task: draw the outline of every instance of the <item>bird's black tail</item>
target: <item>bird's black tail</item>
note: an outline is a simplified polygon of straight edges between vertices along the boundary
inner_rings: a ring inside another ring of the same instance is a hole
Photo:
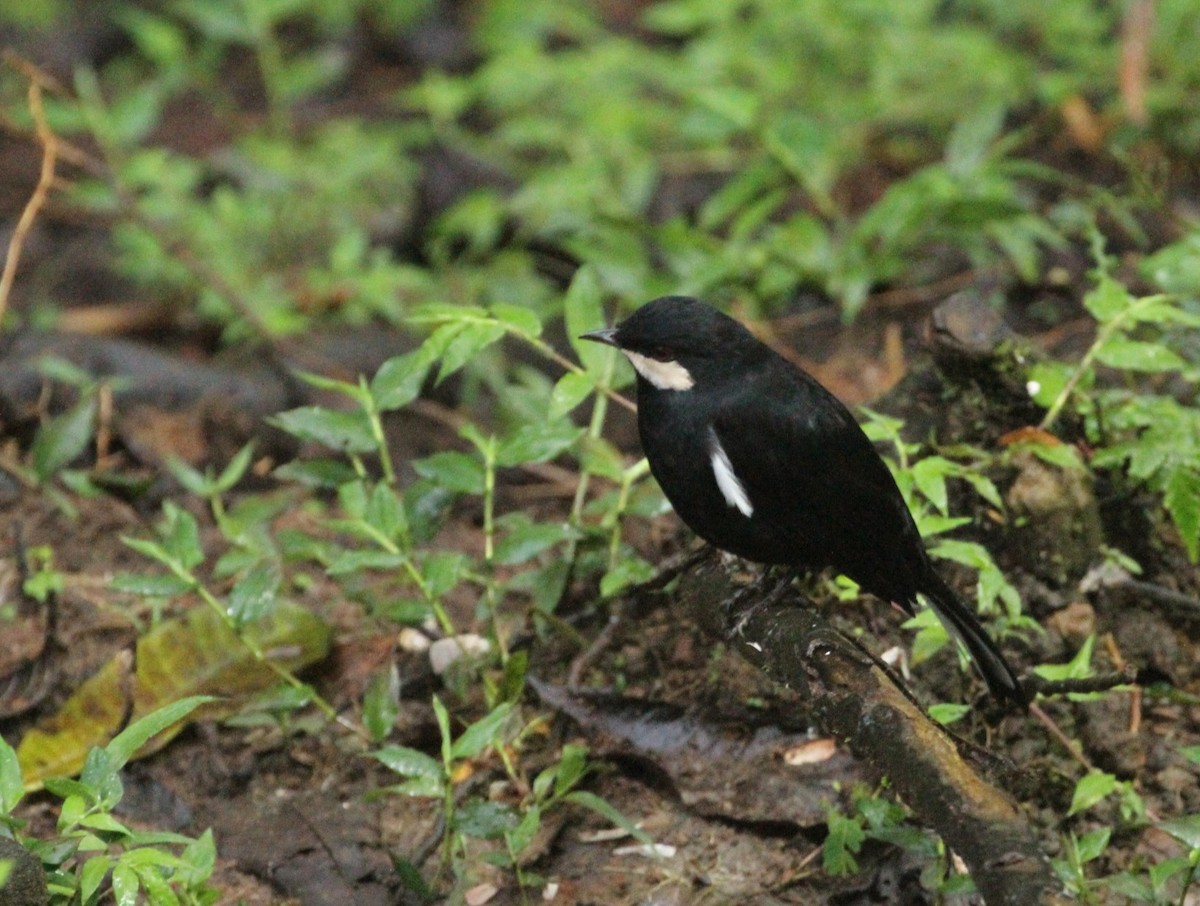
[[[1028,695],[1006,660],[971,609],[931,568],[921,590],[941,621],[964,645],[993,695],[1023,707],[1028,704]]]

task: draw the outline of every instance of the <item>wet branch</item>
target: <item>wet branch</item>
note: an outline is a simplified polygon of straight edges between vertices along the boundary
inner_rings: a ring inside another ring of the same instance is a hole
[[[819,730],[843,741],[857,757],[888,777],[897,793],[920,822],[935,830],[964,861],[980,893],[988,905],[1008,904],[1024,906],[1065,904],[1052,868],[1015,801],[982,777],[962,758],[951,736],[933,722],[866,653],[835,631],[815,608],[740,596],[720,565],[709,561],[691,570],[681,579],[679,600],[692,608],[698,621],[774,679],[805,694]]]

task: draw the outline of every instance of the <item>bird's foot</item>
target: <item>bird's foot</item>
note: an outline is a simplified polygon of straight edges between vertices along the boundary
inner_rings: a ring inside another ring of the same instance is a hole
[[[730,612],[737,614],[732,633],[740,636],[752,617],[762,609],[779,604],[788,593],[797,574],[796,570],[789,568],[777,569],[768,567],[759,579],[738,591],[730,603]]]

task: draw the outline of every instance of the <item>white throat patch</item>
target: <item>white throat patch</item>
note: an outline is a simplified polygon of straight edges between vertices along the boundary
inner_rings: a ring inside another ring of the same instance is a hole
[[[709,432],[711,464],[718,487],[728,506],[735,508],[748,518],[753,514],[754,508],[744,487],[734,471],[729,458],[714,430],[710,428]]]
[[[656,388],[682,391],[691,389],[695,382],[687,369],[676,361],[661,361],[627,350],[621,350],[639,374]]]

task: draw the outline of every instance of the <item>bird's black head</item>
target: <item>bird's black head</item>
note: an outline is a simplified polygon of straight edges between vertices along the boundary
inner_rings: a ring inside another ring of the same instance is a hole
[[[643,306],[627,319],[614,327],[583,334],[582,338],[613,345],[624,353],[642,378],[658,389],[687,390],[707,379],[750,364],[751,359],[762,354],[766,349],[741,324],[698,300],[681,296],[669,296],[656,299]]]

